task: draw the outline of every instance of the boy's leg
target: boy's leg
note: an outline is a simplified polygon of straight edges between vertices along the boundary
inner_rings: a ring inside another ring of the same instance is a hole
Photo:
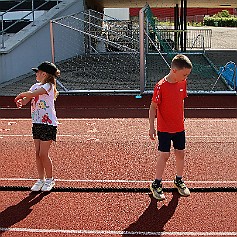
[[[188,196],[190,195],[190,191],[189,190],[184,183],[184,181],[182,180],[184,165],[184,150],[176,150],[175,148],[176,164],[177,174],[175,179],[174,181],[174,185],[177,189],[180,195],[184,196]]]
[[[184,161],[185,151],[183,150],[179,150],[175,149],[174,151],[176,159],[176,165],[177,175],[178,177],[182,177],[183,175],[184,165]]]
[[[163,175],[167,160],[169,159],[170,153],[171,141],[171,137],[169,133],[163,132],[159,132],[158,130],[158,136],[159,146],[158,144],[159,156],[157,161],[156,170],[156,179],[160,179],[161,181]]]
[[[185,131],[175,133],[172,139],[173,141],[174,151],[176,159],[176,165],[177,175],[178,177],[182,177],[184,168],[184,164],[185,148]]]
[[[177,133],[176,133],[173,138],[174,152],[175,152],[176,160],[176,168],[177,172],[176,177],[174,181],[174,184],[181,196],[188,196],[190,195],[190,191],[189,190],[184,183],[182,179],[184,167],[185,146],[185,131]]]
[[[166,164],[167,161],[169,157],[170,153],[168,152],[160,152],[160,154],[157,161],[156,168],[155,180],[151,183],[150,188],[153,194],[153,197],[160,201],[165,200],[165,196],[162,190],[162,177]]]
[[[156,167],[156,172],[155,179],[161,180],[162,179],[162,175],[163,175],[166,164],[167,161],[170,155],[170,152],[161,152],[160,150],[159,158],[158,156]]]
[[[162,187],[162,176],[164,172],[165,166],[166,168],[166,163],[170,155],[170,149],[171,143],[170,136],[168,133],[164,133],[158,132],[159,147],[158,148],[159,152],[159,156],[157,160],[156,167],[155,179],[153,183],[151,183],[150,188],[153,194],[153,197],[160,201],[165,199],[165,195],[163,194]]]

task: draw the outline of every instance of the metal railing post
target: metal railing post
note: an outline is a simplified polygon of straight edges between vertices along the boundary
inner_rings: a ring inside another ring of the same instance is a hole
[[[89,8],[89,20],[88,18],[89,24],[89,30],[88,28],[90,34],[91,32],[91,11]],[[92,53],[91,49],[92,43],[91,37],[90,35],[88,41],[89,39],[89,53]]]
[[[140,53],[140,93],[142,94],[144,92],[145,88],[145,59],[144,42],[144,12],[142,8],[139,12],[139,35]]]
[[[50,36],[51,48],[52,62],[55,63],[55,52],[54,41],[53,26],[53,22],[54,21],[50,20]]]
[[[1,32],[2,38],[2,47],[0,48],[5,48],[4,43],[4,18],[2,14],[1,18],[2,22],[2,34]]]
[[[39,6],[36,9],[34,6],[34,0],[31,0],[31,11],[15,22],[9,26],[4,29],[4,15],[12,11],[25,2],[29,0],[23,0],[21,1],[9,9],[7,10],[2,14],[0,14],[2,22],[1,32],[2,38],[2,47],[0,48],[5,48],[4,35],[6,31],[15,25],[19,22],[32,14],[32,26],[35,26],[35,10],[39,10],[38,9],[46,4],[47,4],[48,1],[44,2]],[[58,5],[58,2],[57,3]]]
[[[35,15],[34,4],[34,0],[32,0],[32,26],[35,26]]]
[[[55,50],[54,39],[53,26],[53,22],[54,21],[50,20],[50,37],[51,45],[51,49],[52,63],[56,64],[55,63]],[[57,84],[59,84],[59,85],[64,91],[68,91],[68,89],[60,82],[58,78],[56,80]]]
[[[234,86],[233,84],[233,88],[236,92],[237,87],[236,89],[237,83],[237,66],[235,63],[235,67],[233,79],[233,82]]]

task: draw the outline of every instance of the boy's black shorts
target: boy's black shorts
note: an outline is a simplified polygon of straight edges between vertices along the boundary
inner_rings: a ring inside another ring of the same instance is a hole
[[[185,148],[185,131],[175,133],[161,132],[158,131],[158,139],[159,141],[158,150],[162,152],[170,152],[171,145],[171,141],[173,141],[173,145],[174,149],[180,150],[184,150]]]
[[[46,124],[39,124],[33,123],[32,129],[33,139],[38,139],[42,141],[49,141],[51,140],[56,141],[57,127],[57,126],[50,125]]]

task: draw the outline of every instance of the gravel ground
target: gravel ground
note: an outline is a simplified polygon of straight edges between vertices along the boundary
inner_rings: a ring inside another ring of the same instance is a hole
[[[202,27],[208,29],[212,29],[212,49],[233,49],[237,50],[237,27],[233,28],[227,27]]]

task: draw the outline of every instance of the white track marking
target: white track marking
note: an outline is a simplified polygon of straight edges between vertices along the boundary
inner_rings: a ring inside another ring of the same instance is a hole
[[[186,136],[186,138],[237,138],[237,136]],[[32,136],[32,134],[0,134],[3,137],[25,137]],[[72,134],[57,134],[57,137],[84,137],[84,135],[78,134],[80,135]],[[88,134],[85,135],[88,136]]]
[[[39,233],[55,233],[70,234],[74,234],[103,235],[133,235],[154,236],[236,236],[237,232],[156,232],[136,231],[126,231],[106,230],[79,230],[59,229],[40,229],[20,228],[1,228],[0,226],[0,231],[5,232],[18,232]]]
[[[232,107],[186,107],[183,109],[188,110],[220,110],[236,110],[236,108]],[[125,107],[121,107],[119,108],[113,108],[115,109],[132,110],[138,110],[136,109],[145,110],[149,110],[149,108],[139,107],[129,107],[131,108]],[[99,110],[103,110],[108,109],[106,110],[112,109],[107,107],[102,108],[98,107],[86,107],[89,110],[95,110],[93,109]],[[0,110],[19,110],[18,108],[10,107],[6,107],[8,108],[2,107],[4,108],[0,108]],[[81,110],[85,109],[86,108],[84,107],[79,107],[74,109]],[[29,108],[23,108],[23,110],[29,110]],[[63,108],[61,107],[57,109],[66,109],[68,108]]]
[[[96,120],[111,120],[109,119],[118,120],[124,120],[122,119],[128,120],[130,119],[134,120],[135,119],[144,120],[142,119],[146,120],[149,118],[58,118],[59,121],[79,121]],[[220,121],[226,122],[232,120],[236,121],[236,118],[202,118],[186,118],[186,121],[193,121],[191,122],[207,120]],[[29,118],[10,118],[6,119],[4,118],[0,118],[0,121],[31,121],[31,119]]]
[[[215,107],[216,108],[212,107],[211,108],[197,107],[199,108],[194,107],[190,107],[188,108],[183,108],[186,110],[236,110],[236,108],[232,107],[234,108],[229,107],[231,108],[225,108],[223,107],[221,108],[217,107],[219,108]]]
[[[84,179],[72,179],[74,180],[66,179],[54,179],[58,182],[62,182],[81,183],[88,183],[92,182],[93,183],[138,183],[136,184],[143,183],[149,183],[152,181],[150,180],[102,180]],[[198,180],[194,181],[185,181],[185,183],[196,184],[237,184],[237,181],[233,181],[221,180],[220,181],[216,180],[205,180],[203,181]],[[0,181],[34,181],[38,179],[28,178],[0,178]],[[163,183],[173,183],[173,179],[172,181],[168,180],[164,180]]]

